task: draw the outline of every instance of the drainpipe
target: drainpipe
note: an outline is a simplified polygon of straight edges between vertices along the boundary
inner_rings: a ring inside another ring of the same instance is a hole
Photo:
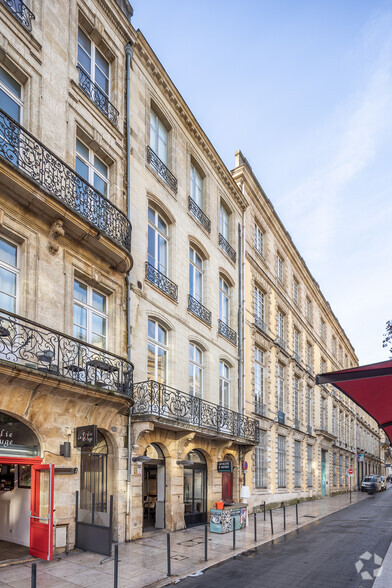
[[[130,41],[125,47],[126,63],[126,155],[127,177],[127,217],[130,222],[131,214],[130,185],[130,101],[130,80],[131,60],[133,56],[133,52]],[[129,407],[127,429],[127,495],[126,514],[125,541],[130,541],[131,537],[131,520],[130,516],[131,506],[131,407]],[[127,310],[127,359],[131,362],[131,290],[130,269],[126,274]]]
[[[242,246],[241,225],[242,224],[238,223],[238,281],[239,285],[238,304],[238,411],[240,415],[242,412],[242,359],[243,354],[242,327]]]

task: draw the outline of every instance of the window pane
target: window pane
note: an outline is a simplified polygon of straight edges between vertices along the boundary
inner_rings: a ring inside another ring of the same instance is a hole
[[[87,341],[87,330],[77,325],[74,325],[73,328],[73,335],[74,337],[83,341]]]
[[[151,110],[150,115],[150,145],[152,149],[156,152],[157,150],[157,127],[156,129],[157,119],[155,113],[154,114]]]
[[[156,267],[155,243],[155,231],[149,224],[148,229],[148,262],[155,267]]]
[[[148,357],[147,372],[148,378],[152,379],[156,379],[155,368],[155,346],[150,343],[148,345]]]
[[[148,337],[152,339],[155,339],[155,330],[156,324],[154,321],[148,320]]]
[[[78,28],[78,43],[85,49],[88,54],[91,54],[91,41],[81,28]]]
[[[7,241],[0,239],[0,260],[12,266],[16,267],[17,263],[17,247]]]
[[[8,270],[4,268],[0,268],[0,290],[5,293],[9,295],[16,296],[16,275]]]
[[[74,284],[74,298],[84,303],[87,303],[87,286],[75,279]]]
[[[166,235],[167,235],[167,225],[164,221],[161,216],[158,215],[158,227],[160,231]]]
[[[103,91],[107,96],[109,92],[109,81],[108,79],[96,65],[95,70],[95,82]]]
[[[158,267],[159,271],[166,275],[167,271],[167,241],[160,235],[158,235]]]
[[[3,292],[0,292],[0,306],[3,310],[11,312],[15,312],[16,310],[16,300],[14,297],[10,296]]]
[[[78,64],[81,65],[84,70],[91,76],[91,59],[84,49],[79,46],[78,47]]]
[[[108,62],[100,52],[100,51],[96,50],[95,55],[95,59],[96,63],[100,69],[107,78],[109,77],[109,64]]]
[[[97,334],[101,336],[106,336],[106,319],[93,313],[92,314],[92,330],[94,334]]]
[[[78,325],[85,328],[87,327],[87,310],[83,308],[77,304],[74,304],[74,316],[73,320],[75,325]]]
[[[89,160],[89,151],[88,147],[83,144],[79,139],[76,139],[76,151],[82,155],[88,162]]]
[[[166,380],[166,351],[161,348],[158,348],[157,367],[157,377],[158,381],[164,383]]]
[[[16,97],[21,98],[21,85],[11,76],[4,69],[0,67],[0,83],[4,84],[5,87],[13,93]]]
[[[13,100],[0,88],[0,108],[5,111],[8,115],[18,122],[20,122],[20,108],[18,104]]]
[[[94,156],[94,166],[107,180],[108,176],[108,168],[102,160],[96,156]]]
[[[93,289],[92,296],[92,306],[97,310],[103,313],[107,312],[106,311],[106,296],[105,296],[98,292],[94,290]]]
[[[166,332],[159,324],[158,326],[158,341],[161,343],[166,345]]]
[[[149,206],[148,211],[148,220],[155,224],[155,211],[151,208]]]
[[[107,195],[107,182],[106,182],[99,176],[95,173],[94,174],[94,187],[98,192],[106,197]]]

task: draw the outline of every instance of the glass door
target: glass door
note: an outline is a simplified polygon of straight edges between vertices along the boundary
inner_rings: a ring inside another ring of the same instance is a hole
[[[326,451],[322,449],[321,454],[321,493],[322,497],[326,497]]]
[[[47,465],[33,465],[31,472],[31,499],[30,522],[30,555],[49,561],[53,559],[53,508],[54,486],[54,464]]]

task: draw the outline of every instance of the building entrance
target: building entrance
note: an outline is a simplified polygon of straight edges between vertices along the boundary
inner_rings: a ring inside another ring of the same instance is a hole
[[[196,449],[188,453],[186,459],[192,461],[194,466],[184,466],[184,517],[186,527],[206,523],[207,521],[207,466],[206,461],[201,452]]]
[[[225,505],[229,505],[233,504],[233,471],[229,472],[222,472],[222,500],[224,501]],[[223,460],[232,462],[232,459],[230,455],[226,455]]]
[[[326,478],[327,480],[326,471],[326,454],[327,454],[326,450],[321,450],[321,496],[324,497],[326,496]]]
[[[147,447],[144,456],[151,458],[143,464],[143,530],[160,529],[165,528],[165,459],[162,451],[158,445],[151,444]]]

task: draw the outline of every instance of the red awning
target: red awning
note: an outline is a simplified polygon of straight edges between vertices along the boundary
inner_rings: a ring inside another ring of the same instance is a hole
[[[380,427],[383,428],[389,439],[392,443],[392,360],[324,374],[319,374],[316,379],[316,384],[332,384],[347,395],[372,417],[376,420]]]

